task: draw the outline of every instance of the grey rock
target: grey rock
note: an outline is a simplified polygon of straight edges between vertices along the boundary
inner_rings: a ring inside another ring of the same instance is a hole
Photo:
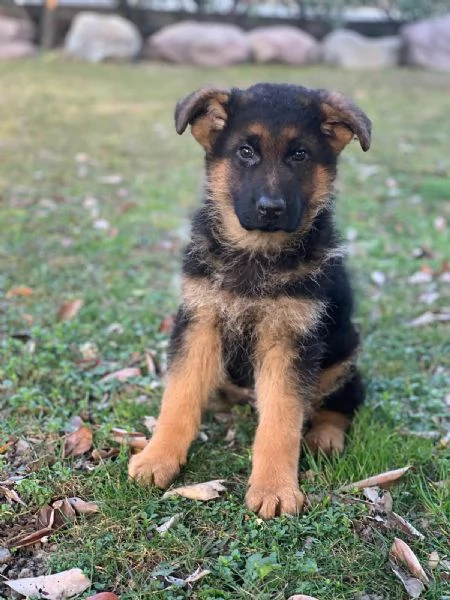
[[[64,44],[64,51],[66,55],[91,62],[99,62],[107,60],[113,60],[126,61],[135,58],[140,52],[142,45],[142,41],[139,31],[133,23],[117,15],[102,15],[91,12],[81,12],[74,18]]]
[[[386,68],[391,68],[399,64],[401,45],[401,40],[399,36],[392,36],[377,38],[368,38],[350,30],[341,29],[331,33],[323,40],[321,49],[322,59],[327,65],[338,66],[347,69],[374,70],[378,70]]]

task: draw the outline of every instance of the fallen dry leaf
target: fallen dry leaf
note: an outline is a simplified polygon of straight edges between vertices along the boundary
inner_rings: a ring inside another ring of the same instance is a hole
[[[153,355],[150,352],[146,351],[145,354],[145,360],[148,374],[153,376],[156,375],[157,371]]]
[[[26,506],[26,505],[20,497],[15,490],[7,488],[7,487],[0,485],[0,493],[3,494],[9,504],[11,504],[14,502],[21,504],[22,506]]]
[[[404,532],[409,534],[422,540],[424,540],[425,536],[403,517],[392,511],[391,517],[396,523]]]
[[[109,448],[107,449],[94,449],[92,452],[91,457],[94,462],[100,462],[109,458],[112,458],[118,456],[120,452],[118,448]]]
[[[34,292],[32,288],[24,286],[15,286],[17,287],[13,287],[6,292],[6,298],[21,297],[30,297]]]
[[[289,597],[288,600],[318,600],[317,598],[306,595],[300,594],[296,594]]]
[[[382,287],[386,282],[386,274],[380,271],[375,271],[371,273],[371,278],[372,282],[376,284],[377,286]]]
[[[226,488],[221,484],[226,480],[213,480],[207,482],[184,486],[167,491],[162,497],[166,498],[177,495],[193,500],[205,501],[220,497],[220,492],[226,491]]]
[[[422,314],[418,317],[412,320],[407,323],[410,327],[416,327],[428,325],[437,322],[445,322],[450,321],[450,307],[445,307],[437,311],[427,311]]]
[[[15,542],[11,543],[11,547],[16,548],[20,548],[35,544],[41,541],[46,537],[53,533],[52,529],[46,527],[32,533],[21,538]]]
[[[408,594],[410,598],[416,599],[419,598],[425,587],[423,583],[418,579],[414,577],[411,577],[402,569],[391,559],[390,562],[391,568],[395,575],[399,578]]]
[[[55,574],[29,578],[25,578],[14,580],[8,580],[4,582],[13,590],[27,597],[43,597],[49,600],[62,600],[84,592],[91,584],[91,582],[83,573],[81,569],[75,568]]]
[[[52,503],[53,511],[54,509],[53,529],[59,529],[65,526],[69,522],[75,520],[76,514],[73,508],[70,504],[67,498],[63,498],[65,499],[58,500]]]
[[[402,540],[398,538],[394,538],[390,553],[393,558],[405,564],[412,575],[424,583],[428,583],[429,579],[416,556],[410,547]]]
[[[106,184],[113,185],[119,185],[123,182],[123,178],[122,175],[118,174],[109,174],[111,175],[106,175],[99,177],[99,181]]]
[[[433,276],[431,272],[421,270],[415,273],[409,277],[407,281],[411,284],[422,284],[431,282],[433,278]]]
[[[156,531],[162,536],[163,536],[175,525],[179,522],[182,516],[182,513],[177,513],[174,515],[161,525],[156,528]]]
[[[440,557],[437,551],[434,551],[429,554],[428,559],[428,566],[431,570],[436,569],[440,562]]]
[[[57,321],[66,321],[74,319],[84,304],[84,300],[80,299],[76,299],[71,301],[63,303],[59,308],[57,315]]]
[[[100,384],[108,381],[115,380],[122,382],[125,382],[131,378],[140,376],[141,372],[139,368],[135,367],[128,367],[109,374],[105,376],[100,379]]]
[[[163,320],[159,328],[159,332],[164,333],[170,333],[174,325],[174,316],[172,315],[167,315]]]
[[[195,572],[190,575],[184,580],[186,584],[190,584],[195,582],[202,578],[211,573],[211,571],[206,569],[203,570],[199,567]]]
[[[184,579],[178,578],[170,575],[165,577],[166,581],[170,583],[179,587],[183,587],[187,585],[187,584],[191,584],[197,581],[206,575],[210,574],[210,570],[201,570],[199,567],[196,571]]]
[[[98,505],[94,502],[87,502],[77,497],[72,497],[67,499],[71,506],[77,514],[91,514],[95,513],[99,511]]]
[[[123,429],[119,428],[113,428],[111,431],[113,440],[119,443],[124,444],[132,448],[136,448],[140,449],[144,448],[147,444],[149,440],[140,432],[134,432],[136,431],[129,432]]]
[[[350,492],[356,489],[368,488],[378,486],[382,488],[388,488],[406,473],[412,466],[408,466],[402,468],[385,472],[344,486],[339,489],[340,492]]]
[[[75,431],[67,435],[65,443],[63,457],[65,458],[78,456],[85,453],[91,449],[93,441],[93,435],[91,429],[84,425]]]
[[[143,421],[143,423],[147,430],[152,434],[154,433],[157,423],[157,419],[153,416],[144,416]]]
[[[119,596],[111,592],[100,592],[100,593],[90,596],[85,600],[120,600]]]

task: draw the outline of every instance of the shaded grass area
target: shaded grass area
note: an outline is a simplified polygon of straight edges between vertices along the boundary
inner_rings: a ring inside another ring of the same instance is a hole
[[[448,257],[450,177],[448,96],[450,84],[444,75],[405,71],[380,74],[349,74],[321,68],[306,70],[248,66],[216,72],[158,66],[91,66],[61,63],[51,58],[0,67],[2,79],[0,137],[0,448],[11,433],[30,441],[33,458],[45,457],[15,488],[28,507],[0,502],[0,543],[8,542],[8,530],[29,523],[40,505],[68,494],[99,502],[101,513],[93,518],[82,518],[50,538],[48,561],[50,571],[79,566],[93,579],[93,589],[116,591],[123,598],[284,598],[294,593],[306,593],[324,600],[356,598],[359,593],[372,593],[390,599],[405,598],[403,588],[388,567],[388,552],[395,534],[405,537],[424,564],[433,549],[448,558],[450,500],[448,489],[434,484],[449,478],[448,449],[438,443],[448,427],[449,337],[444,322],[413,329],[407,323],[426,311],[449,305],[449,284],[441,281],[442,264]],[[196,204],[201,180],[201,151],[188,136],[180,140],[174,132],[172,112],[176,99],[205,83],[243,86],[262,80],[295,82],[314,87],[338,88],[354,97],[374,121],[374,145],[366,156],[354,144],[342,158],[339,185],[338,220],[350,247],[350,262],[359,299],[357,319],[365,341],[361,362],[368,383],[368,401],[351,432],[346,453],[340,460],[302,456],[303,488],[314,500],[308,513],[297,519],[284,517],[265,523],[246,511],[243,505],[255,417],[248,408],[235,409],[236,440],[229,449],[223,440],[228,426],[206,416],[204,430],[209,440],[196,442],[180,481],[193,482],[222,477],[228,480],[226,498],[202,505],[181,499],[162,500],[160,491],[140,489],[126,480],[127,451],[89,471],[84,460],[61,459],[65,428],[72,417],[80,414],[94,429],[95,448],[109,447],[112,426],[143,430],[141,417],[156,413],[161,394],[160,380],[146,369],[142,354],[149,349],[163,362],[168,335],[160,330],[161,321],[176,308],[180,249],[186,236],[188,215]],[[414,468],[393,491],[394,508],[425,534],[424,542],[372,525],[363,536],[360,525],[367,522],[368,505],[329,494],[343,484],[410,463]],[[104,374],[133,364],[143,363],[142,376],[124,384],[99,382]],[[82,297],[85,305],[73,321],[57,323],[56,315],[61,302]],[[11,450],[0,453],[0,481],[21,472],[20,458]],[[164,577],[185,577],[200,566],[212,573],[189,588],[177,587]],[[423,598],[440,599],[449,589],[440,566]],[[155,529],[172,514],[181,513],[180,522],[162,538]],[[428,283],[410,284],[409,277],[424,267],[434,273]],[[87,342],[101,360],[97,365],[82,363]],[[7,294],[15,286],[29,286],[34,292],[29,298]],[[14,552],[14,562],[33,554],[25,549]],[[376,270],[384,274],[384,284],[377,284]]]

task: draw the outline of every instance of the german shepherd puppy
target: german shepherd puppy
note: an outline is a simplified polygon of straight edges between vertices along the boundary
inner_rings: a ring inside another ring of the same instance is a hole
[[[212,394],[226,381],[242,387],[254,387],[259,418],[252,453],[252,469],[246,499],[247,507],[267,519],[283,513],[298,514],[305,500],[298,484],[298,468],[303,424],[311,424],[304,441],[313,451],[342,452],[345,433],[364,396],[361,378],[355,365],[359,337],[352,323],[352,293],[333,221],[334,187],[338,155],[355,136],[365,152],[370,148],[371,121],[354,103],[339,93],[294,86],[263,83],[245,90],[202,88],[186,97],[175,108],[176,131],[181,135],[190,124],[192,134],[205,150],[206,181],[203,204],[193,218],[191,241],[183,256],[183,296],[171,340],[168,379],[156,430],[145,450],[130,459],[129,475],[140,482],[166,488],[177,476],[200,426],[202,412]]]

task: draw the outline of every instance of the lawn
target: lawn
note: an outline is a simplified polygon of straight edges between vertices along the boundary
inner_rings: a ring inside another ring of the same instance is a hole
[[[449,386],[450,350],[448,323],[434,320],[449,303],[450,142],[449,75],[403,70],[377,74],[346,73],[335,70],[244,66],[218,72],[153,65],[117,66],[64,63],[51,56],[34,61],[0,65],[0,484],[0,545],[12,554],[0,568],[0,597],[10,598],[3,580],[80,567],[93,583],[81,598],[102,590],[113,591],[124,600],[151,598],[240,598],[283,599],[297,592],[325,599],[395,600],[408,597],[389,565],[389,550],[395,536],[407,541],[429,573],[430,583],[420,597],[437,600],[450,596],[449,563],[428,569],[428,555],[434,551],[449,561]],[[374,120],[374,147],[365,155],[355,143],[342,156],[339,182],[338,221],[349,248],[349,259],[358,299],[357,320],[365,342],[360,362],[367,381],[368,399],[351,432],[343,458],[301,457],[302,487],[310,498],[310,509],[298,518],[281,517],[265,523],[245,509],[243,502],[250,465],[250,449],[256,418],[250,407],[239,407],[228,418],[206,415],[202,436],[191,449],[190,461],[176,484],[225,479],[226,492],[218,499],[203,503],[177,497],[163,499],[161,491],[142,489],[127,480],[128,447],[108,459],[103,450],[120,447],[112,438],[113,427],[146,432],[142,417],[157,415],[167,344],[168,319],[178,304],[180,253],[188,234],[188,218],[199,199],[203,153],[188,134],[179,139],[172,124],[175,101],[203,83],[245,86],[261,80],[294,82],[313,87],[337,88],[351,95]],[[376,519],[361,493],[340,494],[339,487],[378,473],[412,464],[412,468],[391,491],[394,509],[423,534],[423,539],[396,528],[384,513]],[[40,508],[59,499],[76,496],[99,504],[98,514],[81,515],[36,544],[16,549],[18,540],[38,529],[35,516]],[[65,438],[81,418],[92,431],[95,451],[64,458]],[[131,367],[136,376],[123,382],[103,376]],[[199,568],[211,572],[193,584],[180,582]],[[163,537],[156,528],[177,513],[178,521]],[[428,311],[433,322],[417,325],[416,319]],[[11,498],[15,491],[23,505]]]

